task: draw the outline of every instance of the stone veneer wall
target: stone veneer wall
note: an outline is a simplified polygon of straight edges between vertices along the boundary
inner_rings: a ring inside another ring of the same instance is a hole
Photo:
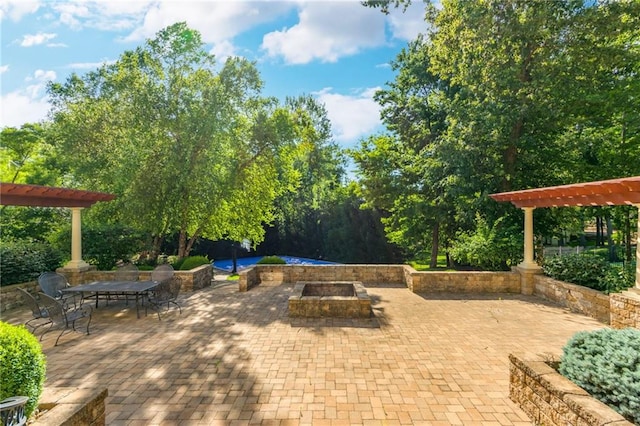
[[[404,285],[404,265],[281,265],[257,265],[252,268],[240,272],[239,285],[239,291],[245,291],[257,285],[279,285],[285,283],[294,283],[298,281],[359,281],[365,284],[371,284],[382,283]]]
[[[592,317],[608,325],[610,321],[610,297],[598,291],[585,287],[553,279],[543,275],[536,275],[534,278],[534,295],[551,301],[559,305],[567,308],[571,311]]]
[[[599,425],[632,426],[632,423],[611,408],[591,396],[584,390],[560,374],[544,361],[526,361],[510,353],[510,380],[509,391],[510,399],[520,406],[535,424],[549,426],[557,425],[594,426]]]
[[[611,310],[610,323],[611,327],[620,329],[629,327],[640,329],[640,289],[636,289],[634,288],[624,292],[611,294],[610,297]]]
[[[292,283],[311,280],[318,281],[361,281],[364,285],[382,283],[394,285],[404,285],[414,292],[496,293],[520,293],[520,279],[517,273],[505,272],[419,272],[407,265],[318,265],[314,266],[302,265],[258,265],[252,268],[240,272],[239,291],[246,291],[257,285],[279,285],[283,283]]]
[[[55,426],[59,425],[70,426],[104,426],[106,423],[106,415],[105,400],[108,394],[108,389],[98,391],[94,389],[64,388],[49,387],[44,389],[43,393],[39,401],[38,407],[44,412],[34,420],[30,420],[28,424],[34,426]]]

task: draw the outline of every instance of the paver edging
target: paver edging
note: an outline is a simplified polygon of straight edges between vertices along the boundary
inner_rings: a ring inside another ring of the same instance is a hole
[[[524,360],[523,356],[510,354],[510,375],[509,396],[535,423],[547,426],[556,425],[574,425],[597,426],[601,425],[632,426],[634,425],[611,408],[590,395],[583,389],[559,373],[549,365],[554,361],[531,360]]]

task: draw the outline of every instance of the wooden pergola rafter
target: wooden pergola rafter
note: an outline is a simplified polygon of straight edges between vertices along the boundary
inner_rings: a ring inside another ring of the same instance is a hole
[[[37,207],[66,207],[72,210],[72,235],[71,260],[65,265],[65,269],[80,270],[90,267],[82,259],[81,236],[81,210],[100,201],[112,201],[116,195],[99,192],[65,188],[26,184],[6,183],[0,183],[0,205],[26,206]]]
[[[515,206],[524,210],[524,226],[525,236],[524,261],[518,266],[524,269],[534,270],[538,268],[533,258],[533,212],[534,208],[551,207],[635,205],[640,211],[640,176],[549,187],[500,193],[489,195],[492,199],[502,202],[510,202]],[[638,229],[636,245],[636,288],[640,288],[640,213],[639,211],[638,224]]]

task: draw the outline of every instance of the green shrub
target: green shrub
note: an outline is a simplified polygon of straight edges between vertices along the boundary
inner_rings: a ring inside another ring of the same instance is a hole
[[[25,413],[28,418],[36,407],[42,392],[45,379],[46,365],[44,354],[36,338],[22,326],[15,326],[0,321],[0,400],[14,396],[25,396],[29,398],[25,408]]]
[[[192,256],[184,258],[179,267],[179,270],[190,270],[199,266],[211,263],[206,256]]]
[[[286,264],[285,260],[277,256],[265,256],[255,263],[257,264]]]
[[[621,330],[603,329],[592,332],[577,332],[564,347],[559,369],[560,373],[584,389],[595,398],[610,406],[616,411],[631,421],[640,424],[640,330],[630,328]]]
[[[628,262],[624,264],[611,264],[604,278],[605,293],[611,293],[620,292],[634,286],[635,285],[636,271],[636,262]]]
[[[590,253],[583,253],[552,257],[544,260],[543,269],[545,274],[555,279],[575,284],[584,286],[607,293],[620,291],[633,286],[635,282],[635,263],[631,262],[624,265],[612,265],[604,258],[598,255],[594,255]]]
[[[522,230],[507,226],[503,226],[504,218],[499,218],[491,227],[483,217],[476,217],[476,230],[472,232],[459,233],[450,250],[451,256],[459,264],[472,266],[486,270],[508,270],[509,266],[517,264],[521,260],[523,243]]]
[[[24,241],[3,241],[0,251],[0,271],[1,275],[0,284],[4,286],[8,285],[36,280],[39,275],[43,272],[52,271],[61,266],[63,257],[61,253],[50,245],[43,243]]]

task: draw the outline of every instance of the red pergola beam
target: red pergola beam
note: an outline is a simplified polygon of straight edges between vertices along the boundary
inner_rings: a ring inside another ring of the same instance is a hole
[[[109,201],[114,199],[115,195],[106,193],[73,189],[24,184],[4,183],[0,183],[0,204],[4,205],[25,206],[54,207],[88,207],[99,201]]]
[[[493,194],[489,196],[497,201],[506,201],[511,202],[517,207],[553,207],[576,206],[604,206],[640,204],[640,176],[593,182],[574,184]]]

